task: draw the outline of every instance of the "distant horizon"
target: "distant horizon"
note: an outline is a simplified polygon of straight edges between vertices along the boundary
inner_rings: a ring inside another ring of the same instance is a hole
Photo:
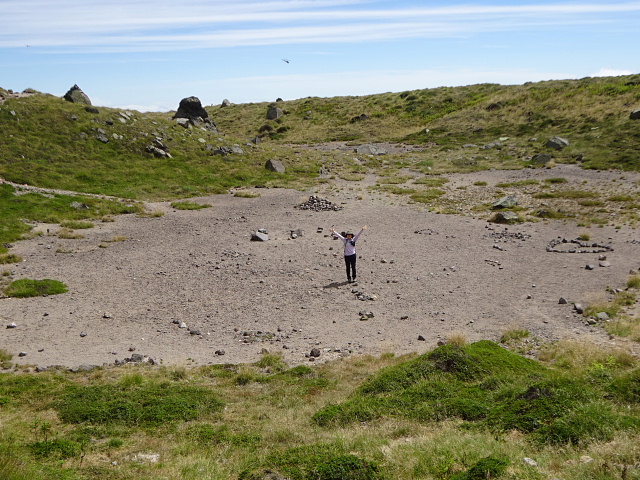
[[[232,104],[240,105],[244,104],[267,103],[273,103],[280,99],[283,101],[294,101],[309,98],[328,98],[351,97],[362,97],[380,95],[391,93],[401,93],[407,91],[426,90],[442,88],[453,88],[466,87],[483,84],[496,84],[502,86],[523,86],[529,83],[538,83],[558,81],[576,81],[588,78],[612,78],[622,76],[627,76],[640,75],[640,72],[636,73],[628,73],[624,73],[605,75],[594,75],[577,78],[566,78],[550,79],[534,81],[526,81],[519,83],[479,82],[460,85],[442,85],[434,87],[416,88],[401,90],[362,94],[358,95],[340,95],[324,96],[310,95],[302,97],[290,98],[285,98],[279,97],[272,99],[268,99],[255,101],[237,102],[232,101],[225,97],[216,103],[209,103],[203,102],[201,98],[196,95],[187,95],[177,100],[175,107],[165,110],[150,110],[138,108],[132,105],[110,105],[98,104],[93,101],[91,94],[83,89],[81,85],[76,84],[71,85],[62,93],[58,94],[27,87],[19,90],[8,88],[0,85],[0,87],[15,94],[20,94],[27,90],[31,89],[43,94],[47,94],[62,98],[74,85],[76,85],[88,96],[92,103],[92,106],[98,107],[138,111],[144,113],[166,113],[173,112],[177,110],[182,99],[193,96],[199,99],[203,107],[213,107],[220,106],[224,100],[228,100]]]

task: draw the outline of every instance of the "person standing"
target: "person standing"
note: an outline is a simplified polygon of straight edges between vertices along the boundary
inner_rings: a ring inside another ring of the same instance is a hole
[[[354,234],[349,232],[342,235],[335,231],[332,227],[330,232],[344,242],[344,256],[348,283],[355,282],[357,277],[356,264],[357,255],[356,252],[356,242],[367,227],[366,224],[356,236]]]

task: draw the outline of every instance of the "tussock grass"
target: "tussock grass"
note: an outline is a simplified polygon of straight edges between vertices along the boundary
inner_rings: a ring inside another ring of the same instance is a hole
[[[0,255],[0,264],[2,264],[19,263],[23,261],[23,258],[16,254],[12,254],[4,253]]]
[[[69,228],[64,227],[59,230],[58,230],[57,234],[58,238],[65,239],[80,239],[85,238],[84,235],[74,231]]]
[[[237,191],[234,193],[234,197],[241,198],[258,198],[262,195],[258,192],[246,191]]]
[[[66,221],[61,223],[60,225],[65,228],[73,230],[80,229],[86,229],[93,228],[94,224],[93,223],[88,221],[77,220],[75,221]]]
[[[198,210],[206,208],[210,208],[212,206],[209,204],[203,204],[191,201],[180,201],[178,202],[172,202],[171,207],[177,210]]]

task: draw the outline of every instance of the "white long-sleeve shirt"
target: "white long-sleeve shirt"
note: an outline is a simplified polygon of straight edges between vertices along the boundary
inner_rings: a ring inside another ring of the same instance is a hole
[[[364,232],[364,228],[359,233],[354,236],[350,241],[346,238],[341,235],[337,232],[334,232],[334,235],[341,240],[344,244],[344,256],[348,256],[356,254],[355,244],[360,236]]]

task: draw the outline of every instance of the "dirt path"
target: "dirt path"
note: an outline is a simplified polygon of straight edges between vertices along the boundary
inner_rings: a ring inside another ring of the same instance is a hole
[[[418,206],[398,205],[379,195],[346,188],[328,199],[345,207],[338,212],[312,212],[293,208],[314,193],[277,189],[260,189],[261,197],[252,199],[221,195],[196,199],[214,207],[196,211],[176,211],[165,203],[148,205],[167,212],[163,217],[149,218],[127,215],[82,232],[86,238],[73,240],[44,236],[17,243],[12,251],[26,260],[10,268],[14,278],[55,278],[70,286],[67,294],[29,299],[0,298],[0,347],[14,354],[16,363],[44,366],[113,363],[139,352],[165,364],[254,362],[264,350],[281,354],[290,365],[311,361],[308,355],[314,347],[320,350],[318,361],[349,355],[388,352],[425,352],[453,334],[463,334],[471,341],[482,339],[498,340],[506,329],[519,328],[530,330],[532,351],[537,343],[570,338],[637,349],[639,345],[608,337],[600,326],[589,326],[573,309],[573,302],[587,304],[605,299],[607,287],[624,287],[630,270],[640,268],[640,235],[635,229],[607,227],[590,229],[591,241],[610,244],[615,250],[607,254],[611,266],[585,270],[586,263],[598,265],[598,253],[566,254],[545,252],[549,241],[561,237],[573,239],[585,230],[569,222],[530,223],[504,228],[470,216],[433,214]],[[327,236],[329,228],[357,230],[366,223],[369,227],[358,243],[359,285],[346,284],[341,244]],[[516,177],[518,172],[481,172],[476,176],[456,177],[452,181],[472,184],[480,178]],[[266,242],[251,242],[251,233],[265,227],[271,238]],[[290,230],[302,229],[305,234],[292,240]],[[561,295],[570,301],[566,306],[558,303]],[[361,313],[373,313],[372,317],[361,321]],[[4,329],[14,321],[17,328]],[[111,241],[118,235],[126,241]]]

